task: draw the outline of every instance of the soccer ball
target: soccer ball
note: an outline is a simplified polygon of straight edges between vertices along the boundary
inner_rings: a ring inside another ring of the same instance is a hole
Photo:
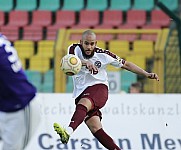
[[[70,54],[68,54],[64,56],[61,60],[61,66],[60,64],[61,69],[66,75],[71,76],[78,74],[81,69],[82,65],[81,61],[76,55]]]

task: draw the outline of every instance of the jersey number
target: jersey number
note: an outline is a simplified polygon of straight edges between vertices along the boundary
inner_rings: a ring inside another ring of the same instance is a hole
[[[14,48],[15,47],[10,46],[12,45],[6,44],[5,46],[5,50],[7,53],[11,52],[11,54],[8,58],[8,60],[12,63],[11,66],[12,70],[15,72],[17,72],[21,70],[22,66],[21,61],[19,60],[17,52]]]

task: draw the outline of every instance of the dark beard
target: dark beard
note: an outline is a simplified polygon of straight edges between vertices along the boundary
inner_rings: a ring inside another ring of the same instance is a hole
[[[91,54],[92,55],[88,55],[83,51],[82,53],[84,58],[87,59],[91,58],[91,56],[92,58],[94,54],[94,50]]]
[[[83,56],[85,59],[89,59],[89,58],[93,57],[94,53],[94,51],[92,51],[91,55],[87,55],[83,49],[81,49],[82,51]]]

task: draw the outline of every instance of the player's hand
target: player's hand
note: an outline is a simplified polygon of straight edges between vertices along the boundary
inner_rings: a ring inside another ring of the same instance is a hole
[[[86,62],[86,68],[91,72],[89,73],[96,74],[98,73],[98,70],[96,66],[93,65],[95,64],[93,64],[89,61]]]
[[[155,73],[149,73],[148,76],[148,78],[153,79],[157,79],[155,80],[159,81],[159,78],[157,74]]]

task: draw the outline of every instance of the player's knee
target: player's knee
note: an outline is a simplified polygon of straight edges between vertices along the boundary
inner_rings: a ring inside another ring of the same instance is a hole
[[[96,124],[91,123],[88,121],[86,121],[86,123],[88,127],[93,134],[98,131],[98,130],[102,128],[103,127]]]
[[[92,133],[95,133],[102,127],[92,126],[90,127],[89,128]]]

